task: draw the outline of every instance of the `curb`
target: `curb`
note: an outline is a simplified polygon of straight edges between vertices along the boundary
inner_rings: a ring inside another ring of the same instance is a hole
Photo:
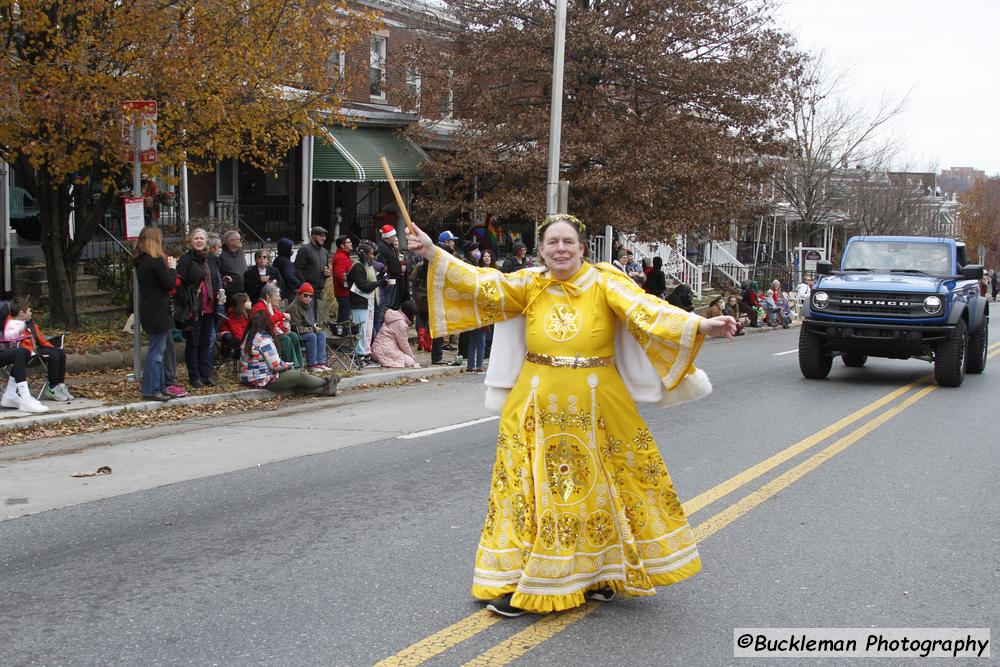
[[[82,353],[67,354],[66,372],[70,374],[82,372],[112,369],[132,370],[134,350],[130,349],[126,351],[117,350],[97,353]],[[184,360],[184,341],[174,341],[176,358]],[[140,352],[140,366],[148,347],[143,343]]]
[[[20,413],[16,416],[0,421],[0,432],[4,432],[30,426],[62,423],[80,419],[127,412],[145,412],[180,405],[198,405],[218,403],[236,399],[251,400],[263,400],[276,397],[276,393],[263,389],[245,389],[237,391],[184,397],[165,402],[143,401],[119,405],[102,406],[69,412],[34,414]],[[424,367],[409,369],[393,369],[366,375],[360,375],[343,378],[338,386],[338,394],[346,390],[371,387],[389,384],[405,379],[413,379],[452,375],[458,372],[455,367]]]

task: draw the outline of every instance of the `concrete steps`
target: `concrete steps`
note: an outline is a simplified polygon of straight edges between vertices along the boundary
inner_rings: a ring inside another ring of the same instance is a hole
[[[97,276],[85,274],[81,263],[77,275],[77,286],[76,291],[78,312],[81,316],[94,319],[121,319],[123,324],[129,310],[128,306],[114,304],[112,293],[99,289]],[[32,304],[41,307],[47,307],[49,303],[50,286],[46,274],[44,264],[33,264],[29,265],[16,265],[13,278],[14,293],[18,295],[27,295],[31,297]]]

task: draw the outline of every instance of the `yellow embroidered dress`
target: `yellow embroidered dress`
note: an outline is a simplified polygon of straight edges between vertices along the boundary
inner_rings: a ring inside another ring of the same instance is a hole
[[[608,265],[584,265],[571,280],[557,281],[542,273],[524,270],[511,274],[473,267],[438,249],[431,262],[428,280],[430,327],[434,337],[479,327],[524,314],[526,321],[527,358],[503,408],[487,511],[475,563],[472,593],[478,599],[491,599],[513,592],[512,605],[535,612],[559,611],[584,604],[586,590],[606,586],[631,595],[654,595],[654,586],[672,584],[699,572],[701,565],[694,539],[660,453],[614,364],[616,319],[625,322],[669,390],[690,374],[703,337],[696,332],[700,319],[643,292],[630,278]]]

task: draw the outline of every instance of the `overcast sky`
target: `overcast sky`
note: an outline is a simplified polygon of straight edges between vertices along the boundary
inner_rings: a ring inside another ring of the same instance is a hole
[[[799,39],[800,46],[810,51],[824,50],[831,63],[849,69],[850,99],[875,105],[884,92],[898,99],[909,92],[908,104],[895,129],[906,139],[908,163],[920,170],[967,166],[985,170],[989,174],[1000,174],[1000,0],[778,0],[782,4],[776,19]]]

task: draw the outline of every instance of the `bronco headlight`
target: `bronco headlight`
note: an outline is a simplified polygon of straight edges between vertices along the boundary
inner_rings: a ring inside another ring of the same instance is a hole
[[[941,312],[943,304],[941,298],[934,295],[926,297],[923,301],[923,309],[929,314],[933,315]]]
[[[823,291],[814,292],[812,299],[813,305],[816,309],[820,310],[824,309],[828,306],[829,302],[829,297],[827,293]]]

